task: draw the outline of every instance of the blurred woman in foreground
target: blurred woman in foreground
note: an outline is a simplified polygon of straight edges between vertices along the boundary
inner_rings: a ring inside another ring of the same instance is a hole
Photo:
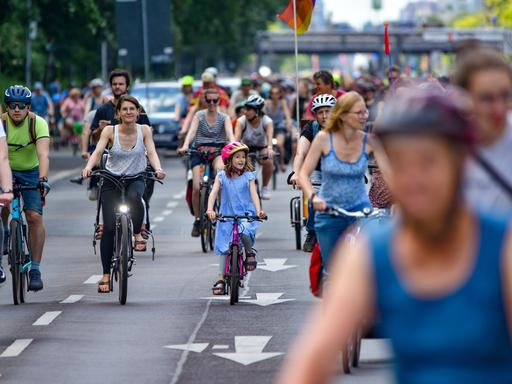
[[[279,383],[326,383],[335,370],[340,351],[356,328],[365,320],[371,322],[377,318],[382,335],[390,338],[394,353],[395,372],[398,383],[512,383],[512,235],[505,222],[470,210],[461,197],[461,183],[464,165],[472,142],[470,125],[463,112],[454,102],[455,97],[415,91],[416,95],[406,94],[387,104],[376,124],[376,131],[388,156],[390,169],[390,187],[401,214],[395,223],[378,227],[369,225],[363,236],[352,246],[345,243],[337,250],[332,271],[331,284],[291,353],[280,375]]]

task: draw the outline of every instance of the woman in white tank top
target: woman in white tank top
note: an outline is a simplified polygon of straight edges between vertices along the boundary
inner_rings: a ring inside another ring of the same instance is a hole
[[[93,167],[97,165],[105,149],[109,147],[109,154],[106,166],[107,170],[118,176],[127,175],[136,175],[145,171],[148,160],[155,170],[157,179],[163,179],[166,175],[161,166],[153,141],[151,127],[144,125],[136,124],[140,111],[140,105],[135,97],[126,95],[120,98],[116,106],[116,115],[121,123],[115,126],[108,126],[103,129],[100,139],[94,152],[91,156],[82,174],[84,178],[90,177]],[[100,245],[103,270],[103,277],[98,286],[98,293],[110,293],[110,265],[114,247],[115,215],[115,210],[119,202],[121,193],[112,182],[105,179],[102,186],[101,191],[103,222],[104,227]],[[135,251],[146,251],[146,243],[141,234],[141,228],[145,213],[142,198],[145,188],[145,180],[141,177],[127,183],[126,196],[129,203],[135,241]]]

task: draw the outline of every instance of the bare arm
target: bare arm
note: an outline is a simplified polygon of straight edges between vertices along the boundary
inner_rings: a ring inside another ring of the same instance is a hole
[[[255,208],[257,214],[259,217],[261,212],[262,214],[262,211],[256,185],[254,180],[251,180],[249,186],[251,199]]]
[[[89,155],[88,148],[89,144],[90,132],[90,125],[88,121],[85,121],[83,125],[83,131],[81,137],[81,147],[82,157],[86,159]]]
[[[156,171],[157,178],[161,179],[165,178],[165,173],[161,167],[161,165],[155,146],[153,139],[152,129],[147,125],[143,125],[142,128],[144,144],[147,152],[147,156],[149,161],[151,165]]]
[[[226,134],[226,136],[230,142],[235,141],[235,136],[233,132],[233,127],[231,121],[231,119],[227,116],[224,121],[224,126]]]
[[[208,216],[212,221],[216,219],[216,214],[214,210],[214,205],[219,193],[221,187],[220,182],[219,176],[217,175],[209,195],[207,208],[207,212],[206,212]]]
[[[287,104],[285,98],[281,99],[282,108],[284,113],[287,126],[288,129],[291,133],[293,128],[290,111]]]
[[[330,377],[334,375],[336,368],[336,363],[341,350],[355,330],[362,325],[363,320],[373,320],[375,302],[374,295],[375,290],[371,268],[370,256],[366,240],[361,237],[352,245],[345,241],[338,247],[334,256],[330,279],[332,283],[324,293],[324,299],[315,309],[288,357],[278,379],[277,384],[307,384],[312,383],[319,384],[328,383]]]
[[[93,153],[90,157],[85,168],[84,169],[82,174],[84,178],[89,177],[91,172],[92,168],[98,164],[101,157],[104,151],[107,146],[110,139],[113,135],[113,131],[114,127],[112,126],[107,126],[101,131],[101,135],[99,140]]]
[[[293,183],[300,187],[299,178],[299,174],[303,164],[306,156],[311,146],[310,142],[305,136],[301,136],[298,143],[297,150],[294,160],[293,165],[293,170],[294,174],[291,179],[292,183]]]
[[[181,132],[181,133],[185,133],[188,132],[191,125],[194,117],[198,109],[198,107],[199,106],[195,105],[190,106],[190,107],[182,127]]]
[[[12,183],[12,174],[11,170],[9,166],[8,153],[8,149],[5,136],[0,138],[0,175],[1,187],[3,191],[12,191],[13,186]],[[13,198],[12,193],[8,194],[2,193],[0,196],[0,202],[5,204]]]
[[[49,169],[49,153],[50,139],[47,137],[43,137],[36,140],[36,148],[39,164],[39,174],[40,178],[48,177]]]
[[[187,135],[184,141],[182,148],[180,148],[179,152],[183,153],[187,151],[189,147],[190,143],[194,138],[196,135],[198,127],[199,122],[198,118],[194,114],[190,128],[187,133]]]
[[[181,106],[180,102],[177,102],[175,106],[175,116],[174,120],[177,122],[181,121],[180,120],[181,112]]]
[[[314,192],[314,190],[310,181],[309,178],[311,174],[315,169],[323,154],[325,145],[328,143],[328,137],[326,133],[321,130],[315,137],[307,154],[305,161],[300,170],[299,175],[299,182],[303,189],[304,193],[309,200]]]
[[[239,119],[237,119],[234,132],[235,140],[236,141],[242,141],[243,127]]]

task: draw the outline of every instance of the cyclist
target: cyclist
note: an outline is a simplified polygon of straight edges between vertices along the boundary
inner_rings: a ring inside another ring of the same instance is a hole
[[[193,95],[193,88],[194,78],[187,75],[182,77],[181,82],[181,92],[177,100],[175,107],[175,121],[180,122],[186,118],[188,111],[190,102]]]
[[[274,130],[272,120],[264,114],[263,109],[265,102],[263,98],[257,95],[254,95],[249,97],[245,103],[245,115],[238,119],[235,129],[235,134],[236,140],[245,143],[249,148],[250,152],[254,152],[258,151],[261,156],[268,156],[268,159],[256,159],[262,166],[262,179],[261,199],[270,199],[271,196],[268,187],[273,171],[273,162],[272,160],[274,155],[272,141]]]
[[[228,115],[218,110],[221,97],[220,93],[215,89],[211,88],[204,91],[204,100],[208,106],[206,110],[201,110],[195,114],[188,132],[182,147],[177,151],[181,154],[185,154],[189,149],[190,144],[193,140],[197,150],[213,150],[220,149],[225,145],[227,141],[234,141],[233,129]],[[195,214],[195,219],[191,235],[194,237],[200,237],[200,221],[199,214],[200,210],[199,205],[201,176],[200,173],[200,166],[202,162],[201,156],[193,153],[190,157],[190,167],[192,170],[193,183],[192,198],[193,210]],[[216,171],[221,170],[223,167],[221,156],[217,156],[213,161],[213,166]]]
[[[49,123],[50,119],[54,119],[54,106],[52,101],[49,95],[43,89],[42,83],[38,81],[34,83],[34,87],[33,91],[32,98],[31,110],[36,114],[43,118]]]
[[[12,189],[12,173],[9,166],[8,155],[8,149],[4,130],[2,122],[0,120],[0,181],[1,185],[0,196],[0,205],[8,205],[13,198]],[[6,275],[2,265],[3,248],[0,254],[0,284],[5,282],[6,278]],[[0,220],[0,246],[3,247],[4,241],[4,235],[3,224]]]
[[[503,184],[507,184],[512,188],[512,176],[508,167],[512,159],[510,148],[512,147],[512,121],[510,113],[510,103],[512,99],[512,70],[506,59],[500,54],[492,50],[479,48],[476,52],[474,48],[460,59],[453,77],[454,84],[467,90],[473,105],[473,112],[478,130],[478,156],[479,160],[471,159],[468,164],[465,181],[465,191],[466,197],[473,205],[486,210],[498,211],[508,215],[512,214],[512,193],[506,189]]]
[[[4,95],[4,101],[7,107],[7,112],[2,117],[7,135],[7,140],[9,156],[9,161],[14,181],[22,184],[39,187],[39,191],[25,191],[21,193],[24,205],[24,209],[28,227],[29,246],[32,258],[28,289],[32,291],[38,291],[43,289],[43,282],[41,278],[40,267],[45,240],[45,229],[43,219],[43,205],[41,196],[45,197],[50,190],[50,186],[48,182],[49,162],[49,146],[50,140],[47,122],[41,117],[30,112],[32,94],[28,88],[20,85],[14,85],[7,88]],[[4,207],[2,213],[4,228],[4,237],[8,238],[7,226],[9,214],[8,208]]]
[[[221,199],[219,213],[226,215],[256,215],[261,218],[266,218],[265,214],[261,209],[256,187],[254,170],[248,158],[249,148],[244,144],[235,141],[228,144],[222,149],[222,159],[226,169],[217,174],[212,190],[209,197],[207,215],[213,222],[216,218],[216,213],[213,209],[215,202],[220,193]],[[232,222],[219,222],[216,229],[215,250],[216,255],[220,256],[218,281],[213,285],[213,295],[221,295],[225,293],[224,273],[229,246],[232,239]],[[244,263],[248,271],[254,271],[257,266],[256,255],[253,249],[256,233],[259,223],[255,221],[243,224],[240,235],[246,254]]]
[[[163,179],[166,175],[161,166],[153,141],[151,127],[136,123],[142,110],[137,99],[128,95],[123,95],[118,100],[115,111],[120,121],[119,125],[109,125],[102,130],[101,137],[82,174],[85,179],[90,176],[93,168],[97,165],[106,148],[110,148],[106,165],[106,169],[116,175],[137,175],[147,170],[147,159],[155,170],[157,179]],[[103,222],[103,232],[100,245],[103,270],[103,277],[98,286],[98,293],[110,293],[110,268],[114,248],[115,226],[115,211],[120,198],[120,192],[113,183],[105,179],[102,186],[101,191]],[[146,251],[146,240],[142,237],[141,229],[145,211],[142,199],[145,188],[144,178],[140,177],[128,182],[126,197],[129,202],[135,240],[134,251],[142,252]]]
[[[313,101],[311,111],[316,116],[316,120],[307,123],[302,130],[298,145],[297,153],[294,160],[293,167],[293,174],[291,178],[291,183],[300,188],[300,185],[298,177],[305,158],[317,133],[321,130],[325,128],[331,111],[336,104],[336,98],[329,94],[322,94],[315,97]],[[303,252],[312,252],[314,245],[317,242],[315,230],[315,212],[312,208],[309,212],[308,219],[306,225],[307,235],[303,247]],[[321,184],[321,162],[318,163],[310,178],[312,184]],[[319,187],[314,186],[315,193],[319,193]]]
[[[289,109],[285,99],[283,89],[278,85],[273,85],[269,93],[269,97],[265,102],[264,110],[267,116],[272,119],[274,127],[274,135],[276,138],[280,156],[279,160],[282,173],[286,171],[285,158],[286,157],[285,142],[287,134],[294,138],[294,127],[293,127]]]
[[[78,88],[72,88],[69,93],[68,97],[64,101],[61,106],[60,110],[63,121],[61,128],[61,137],[63,141],[67,140],[71,136],[74,134],[74,124],[83,124],[85,104],[81,96],[81,90]]]
[[[510,338],[512,326],[512,234],[506,221],[473,211],[460,197],[462,186],[461,174],[472,143],[472,132],[466,111],[458,107],[452,96],[417,94],[400,98],[386,107],[377,121],[376,129],[389,159],[392,191],[401,213],[400,220],[385,226],[370,228],[353,246],[346,244],[339,250],[333,274],[333,283],[297,345],[282,374],[280,383],[326,383],[339,350],[363,319],[373,321],[377,315],[383,335],[391,338],[397,383],[512,383],[512,343]]]
[[[342,89],[335,89],[335,85],[333,76],[330,71],[321,70],[313,74],[313,80],[315,84],[315,90],[316,92],[311,99],[308,105],[305,117],[303,117],[307,120],[314,120],[315,118],[311,111],[311,107],[315,96],[319,94],[330,94],[337,98],[337,99],[345,93]]]
[[[101,106],[107,103],[110,99],[109,97],[103,94],[103,89],[104,85],[103,80],[99,78],[94,78],[96,79],[91,80],[90,85],[91,91],[87,93],[84,99],[84,103],[85,107],[84,114],[86,115],[90,112],[96,110]]]
[[[230,116],[235,116],[236,112],[235,110],[238,105],[248,99],[249,96],[258,94],[252,87],[252,80],[248,78],[242,78],[241,82],[241,86],[239,90],[237,90],[231,95],[229,112]]]
[[[300,170],[299,181],[305,195],[312,203],[314,209],[319,212],[315,214],[315,225],[316,235],[320,248],[324,270],[329,269],[329,258],[339,238],[348,227],[356,220],[351,217],[332,217],[324,212],[329,205],[335,205],[350,211],[370,207],[370,202],[366,191],[365,180],[369,154],[373,152],[374,146],[373,140],[363,131],[368,115],[364,100],[357,92],[349,92],[339,98],[331,113],[325,129],[318,133],[312,143],[304,163]],[[319,161],[321,162],[322,176],[322,185],[318,196],[314,191],[310,178]]]
[[[227,113],[229,105],[229,98],[224,90],[216,84],[215,80],[215,76],[210,72],[205,72],[202,74],[201,79],[203,84],[194,94],[191,101],[191,106],[195,106],[196,110],[200,110],[199,105],[205,90],[210,89],[215,89],[220,94],[219,107],[222,113]]]

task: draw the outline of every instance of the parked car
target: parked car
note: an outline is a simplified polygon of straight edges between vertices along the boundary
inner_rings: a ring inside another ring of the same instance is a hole
[[[175,81],[167,81],[165,82],[159,82],[137,83],[131,89],[130,94],[137,98],[146,111],[150,120],[153,130],[155,144],[157,148],[176,149],[180,143],[177,135],[179,130],[179,125],[175,118],[175,106],[181,90],[180,84]]]

